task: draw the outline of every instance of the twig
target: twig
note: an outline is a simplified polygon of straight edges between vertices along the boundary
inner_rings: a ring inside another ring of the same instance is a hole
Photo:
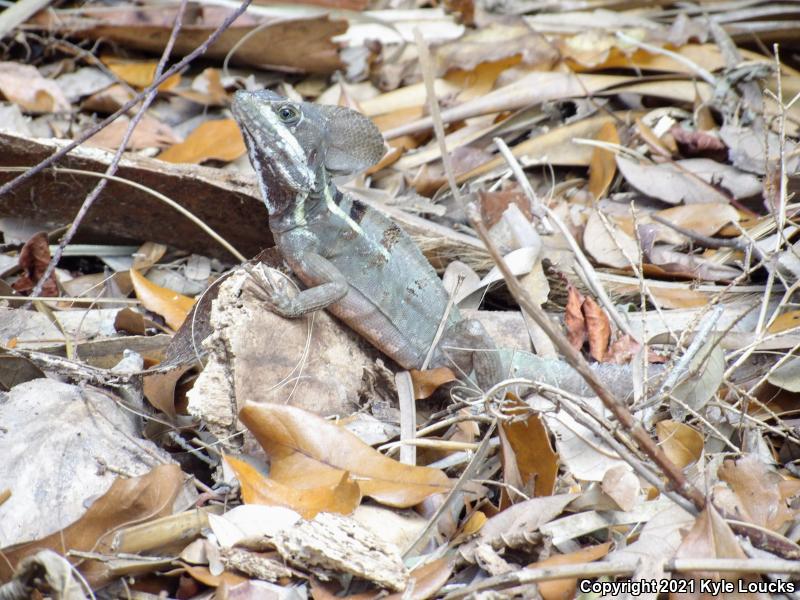
[[[745,252],[749,250],[761,261],[765,261],[765,256],[761,250],[754,244],[745,242],[739,238],[716,238],[703,235],[673,223],[666,219],[656,214],[650,215],[653,220],[668,227],[690,239],[699,243],[708,248],[712,248],[716,249],[726,247],[734,248]]]
[[[447,149],[443,123],[435,90],[433,70],[428,46],[419,29],[415,27],[414,31],[415,41],[418,49],[420,66],[422,71],[428,104],[445,172],[450,189],[458,205],[463,207],[463,199],[458,188],[455,176]]]
[[[565,358],[569,365],[579,373],[623,427],[628,430],[638,446],[658,467],[670,481],[674,489],[693,504],[699,512],[705,505],[705,498],[699,490],[688,482],[681,469],[671,461],[656,443],[652,440],[643,427],[633,416],[627,406],[615,397],[601,381],[583,357],[568,341],[562,332],[558,330],[542,309],[532,301],[526,291],[522,288],[508,268],[488,234],[475,206],[471,204],[468,211],[472,224],[504,277],[508,289],[514,298],[527,313],[545,332]]]
[[[528,200],[532,213],[538,217],[540,221],[545,234],[552,235],[554,232],[552,225],[549,220],[543,204],[536,194],[522,168],[513,153],[502,138],[496,136],[493,141],[508,164],[510,169]]]
[[[491,445],[491,438],[496,428],[496,420],[487,430],[479,447],[476,451],[470,462],[444,500],[430,519],[423,530],[417,537],[413,543],[404,551],[403,556],[407,557],[417,550],[426,542],[441,518],[462,491],[464,486],[469,482],[476,473],[483,462]]]
[[[85,198],[72,221],[67,231],[61,239],[44,272],[30,294],[36,296],[41,294],[43,287],[52,275],[63,254],[65,248],[73,238],[83,220],[95,201],[106,187],[108,179],[101,179]],[[114,175],[118,168],[119,162],[135,129],[145,114],[147,109],[157,96],[158,90],[156,87],[148,92],[137,112],[130,121],[121,141],[106,170],[106,175]],[[154,78],[161,76],[172,51],[174,44],[183,22],[183,17],[188,0],[181,0],[170,36],[155,70]]]

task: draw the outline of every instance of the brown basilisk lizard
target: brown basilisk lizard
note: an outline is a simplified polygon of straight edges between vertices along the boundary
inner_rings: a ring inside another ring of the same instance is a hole
[[[295,275],[308,287],[292,298],[279,288],[268,291],[267,302],[276,313],[291,319],[325,307],[404,368],[421,368],[446,315],[447,320],[429,366],[455,366],[467,375],[474,370],[481,388],[497,382],[506,374],[524,375],[578,393],[589,392],[581,378],[561,361],[543,359],[527,353],[515,353],[510,360],[497,349],[479,321],[463,318],[454,305],[448,313],[448,295],[436,272],[409,236],[400,227],[378,211],[341,192],[333,182],[333,176],[354,174],[376,163],[384,153],[383,136],[366,116],[348,108],[291,101],[271,91],[237,91],[231,109],[242,131],[252,165],[257,175],[276,246]],[[623,378],[626,391],[630,388],[630,373],[612,373],[612,378]]]

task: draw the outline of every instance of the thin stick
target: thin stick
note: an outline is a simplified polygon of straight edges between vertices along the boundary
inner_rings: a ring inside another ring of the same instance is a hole
[[[415,41],[418,48],[420,66],[422,71],[430,113],[433,121],[434,129],[449,187],[458,205],[463,206],[463,199],[460,193],[447,149],[443,123],[435,90],[433,69],[427,44],[418,28],[414,28]]]
[[[652,440],[643,427],[633,416],[627,406],[617,399],[600,380],[580,353],[572,347],[562,332],[558,330],[542,309],[532,301],[526,291],[522,288],[501,257],[495,245],[490,239],[485,226],[478,214],[478,209],[473,205],[469,205],[468,212],[471,222],[504,277],[508,289],[516,301],[545,332],[565,358],[569,365],[579,373],[617,420],[630,434],[639,448],[653,461],[670,481],[674,489],[693,504],[699,512],[705,505],[705,499],[702,493],[686,479],[681,469],[670,460],[656,443]]]
[[[49,280],[62,257],[66,247],[77,232],[78,228],[95,201],[106,187],[108,179],[101,179],[86,197],[78,210],[67,231],[61,239],[43,274],[39,279],[31,293],[34,297],[40,295],[45,284]],[[154,88],[148,92],[137,112],[129,122],[125,133],[106,170],[106,175],[114,175],[134,130],[145,115],[147,109],[157,96],[158,89]],[[173,26],[168,40],[155,71],[154,78],[158,78],[162,74],[173,49],[174,44],[183,22],[183,17],[188,0],[181,0]]]

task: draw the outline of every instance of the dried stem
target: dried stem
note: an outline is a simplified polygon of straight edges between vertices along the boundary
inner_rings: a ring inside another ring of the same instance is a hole
[[[633,416],[628,407],[615,397],[601,381],[580,353],[572,347],[562,332],[557,329],[541,308],[532,301],[527,293],[520,285],[503,260],[494,244],[491,240],[475,206],[471,204],[468,211],[472,223],[503,276],[510,292],[516,301],[544,331],[567,360],[568,364],[578,372],[620,423],[629,433],[638,446],[658,467],[668,479],[675,491],[691,502],[699,512],[705,505],[705,498],[699,490],[688,482],[680,468],[671,461],[647,433],[643,427]]]

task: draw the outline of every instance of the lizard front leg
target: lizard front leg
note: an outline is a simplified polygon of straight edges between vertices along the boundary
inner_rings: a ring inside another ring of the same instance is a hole
[[[299,292],[296,296],[291,297],[287,294],[286,289],[271,282],[259,281],[262,299],[273,312],[285,318],[298,318],[311,312],[323,309],[342,299],[347,295],[349,288],[346,280],[340,271],[328,260],[316,253],[307,252],[295,259],[296,266],[292,269],[297,273],[302,273],[304,281],[314,281],[315,285]]]

